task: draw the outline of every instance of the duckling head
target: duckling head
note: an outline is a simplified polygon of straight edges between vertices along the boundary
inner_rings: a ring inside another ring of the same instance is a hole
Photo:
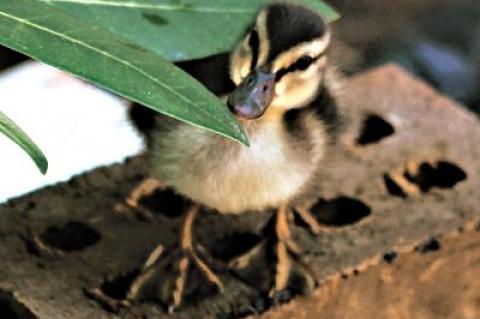
[[[237,88],[228,96],[228,106],[235,115],[243,119],[258,119],[269,109],[284,111],[305,106],[315,98],[323,81],[327,63],[327,51],[330,41],[330,30],[324,19],[316,13],[300,5],[278,3],[269,5],[260,11],[253,26],[249,30],[246,35],[236,46],[230,57],[230,76]]]

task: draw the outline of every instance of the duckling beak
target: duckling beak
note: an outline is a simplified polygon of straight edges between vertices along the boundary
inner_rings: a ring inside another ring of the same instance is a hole
[[[229,95],[227,103],[230,110],[237,116],[244,119],[255,119],[263,115],[273,98],[274,87],[275,83],[275,75],[258,69],[250,73],[240,85]]]

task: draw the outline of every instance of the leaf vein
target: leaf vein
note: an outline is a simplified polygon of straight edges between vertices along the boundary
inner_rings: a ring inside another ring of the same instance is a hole
[[[238,7],[221,8],[217,7],[197,6],[191,6],[183,4],[178,5],[158,4],[140,4],[132,1],[128,2],[115,1],[109,0],[37,0],[39,1],[49,3],[67,3],[81,5],[91,5],[115,7],[131,8],[148,9],[154,9],[168,11],[184,11],[208,13],[222,13],[245,14],[250,14],[256,12],[257,10]]]

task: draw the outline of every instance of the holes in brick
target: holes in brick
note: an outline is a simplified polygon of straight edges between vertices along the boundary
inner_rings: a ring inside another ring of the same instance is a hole
[[[419,190],[424,193],[428,192],[435,187],[445,189],[452,188],[458,183],[467,179],[467,174],[458,166],[452,163],[445,161],[439,161],[433,165],[427,162],[423,162],[415,169],[411,168],[408,170],[394,174],[385,174],[383,177],[385,186],[389,194],[397,197],[406,198],[410,195],[418,195]],[[415,173],[410,172],[414,169]]]
[[[126,302],[126,297],[133,282],[140,273],[139,269],[134,270],[126,273],[113,278],[114,279],[104,281],[99,288],[91,289],[85,289],[84,292],[87,297],[99,303],[100,306],[106,311],[114,313],[119,313],[122,308],[128,306],[128,302]]]
[[[256,234],[247,232],[241,233],[235,233],[232,235],[217,241],[216,241],[214,246],[211,250],[212,256],[220,260],[224,261],[228,261],[247,252],[258,244],[259,244],[262,238]]]
[[[389,194],[395,196],[403,198],[405,198],[408,196],[407,195],[399,185],[387,174],[386,173],[383,177],[385,186]]]
[[[23,304],[16,300],[12,293],[0,290],[0,318],[5,319],[37,319],[37,317]]]
[[[435,238],[430,238],[428,240],[416,247],[415,248],[414,250],[423,254],[424,254],[440,250],[441,246],[439,241]]]
[[[50,227],[39,236],[40,240],[45,244],[53,248],[66,252],[78,251],[95,244],[101,239],[100,233],[92,227],[83,223],[77,222],[69,222],[63,226],[54,226]]]
[[[394,134],[395,131],[393,126],[381,117],[377,115],[373,114],[367,117],[364,122],[360,133],[356,141],[358,145],[366,145],[376,143],[385,138],[389,136]]]
[[[434,167],[429,163],[425,162],[420,165],[417,174],[413,175],[406,172],[405,174],[405,178],[412,183],[416,184],[422,192],[428,192],[432,187],[447,188],[451,188],[461,181],[466,180],[467,174],[458,166],[452,163],[444,161],[439,161]]]
[[[107,296],[113,299],[118,300],[125,300],[127,293],[130,288],[132,281],[139,275],[139,270],[134,270],[124,274],[120,275],[112,279],[113,280],[106,281],[102,284],[100,288],[103,293]]]
[[[361,201],[356,199],[342,196],[328,201],[321,198],[312,208],[312,212],[320,223],[331,226],[344,226],[356,223],[363,219],[371,214],[371,208]]]
[[[36,208],[36,203],[33,201],[29,201],[26,208],[26,211],[28,211],[32,210]]]
[[[388,252],[383,255],[383,260],[389,264],[391,264],[395,261],[398,256],[398,253],[394,251],[390,251],[392,252]]]
[[[175,218],[181,216],[185,210],[188,206],[188,201],[181,196],[170,189],[161,190],[157,189],[151,194],[140,199],[138,204],[140,204],[156,214],[159,214],[166,217],[171,218]]]

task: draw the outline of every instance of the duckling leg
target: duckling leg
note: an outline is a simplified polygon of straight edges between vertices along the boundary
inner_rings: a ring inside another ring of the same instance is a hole
[[[158,189],[162,188],[162,184],[158,179],[152,178],[148,178],[142,182],[132,191],[130,195],[127,199],[126,202],[129,206],[133,208],[137,208],[140,206],[139,202],[142,197],[149,195],[155,191],[157,189]]]
[[[140,183],[130,194],[124,203],[117,204],[115,207],[116,211],[124,213],[127,212],[131,214],[132,212],[138,217],[144,220],[149,221],[153,220],[154,218],[151,212],[140,204],[140,199],[153,193],[155,190],[163,188],[162,183],[158,179],[152,178],[148,178]]]
[[[172,312],[182,304],[188,272],[193,264],[197,267],[205,278],[211,283],[215,285],[220,292],[223,292],[223,285],[220,279],[200,257],[196,253],[193,245],[192,230],[194,221],[199,211],[199,205],[194,205],[187,213],[182,230],[181,241],[181,248],[185,255],[185,256],[181,258],[178,264],[179,274],[175,282],[175,286],[172,303],[169,308],[169,312]]]
[[[113,311],[118,312],[122,308],[127,308],[131,306],[131,302],[137,299],[140,294],[141,290],[148,281],[152,278],[156,271],[155,265],[163,253],[164,249],[163,245],[158,245],[150,254],[143,265],[139,274],[132,281],[127,291],[124,299],[116,299],[107,295],[102,289],[98,288],[89,289],[86,291],[88,295],[95,299],[109,308]]]
[[[199,205],[194,205],[187,211],[181,234],[180,243],[181,255],[177,262],[178,255],[175,256],[174,266],[179,271],[173,283],[172,293],[168,296],[169,300],[169,305],[168,309],[169,313],[173,312],[182,304],[183,300],[189,272],[196,266],[200,273],[212,284],[215,285],[220,292],[223,292],[223,285],[220,279],[208,265],[197,254],[193,244],[192,231],[194,221],[199,211]],[[139,299],[143,289],[159,270],[158,265],[159,261],[163,255],[164,249],[162,245],[158,245],[148,257],[141,270],[141,271],[131,283],[125,298],[116,304],[113,308],[125,307],[129,306],[132,301]]]
[[[287,286],[291,271],[292,265],[291,256],[302,266],[305,271],[305,278],[309,287],[315,286],[315,279],[307,264],[302,261],[301,256],[301,250],[291,237],[288,221],[288,217],[289,209],[287,204],[282,204],[277,212],[275,227],[275,231],[277,238],[277,242],[275,247],[275,251],[277,258],[276,268],[275,285],[271,293],[272,296],[284,290]]]
[[[297,212],[299,217],[307,224],[310,229],[310,230],[314,235],[318,235],[321,233],[328,233],[329,229],[326,227],[321,226],[317,220],[312,214],[308,206],[303,205],[305,206],[301,206],[295,207],[295,211]]]
[[[165,293],[161,295],[169,305],[168,309],[169,313],[173,312],[182,304],[187,284],[188,275],[195,266],[200,274],[218,289],[218,291],[223,292],[224,288],[221,280],[202,258],[197,254],[197,250],[202,254],[201,245],[194,246],[193,239],[193,223],[198,214],[200,207],[199,205],[193,205],[187,212],[183,223],[180,240],[180,255],[176,252],[165,257],[163,245],[157,245],[155,249],[151,252],[142,266],[138,275],[132,280],[127,291],[124,299],[115,299],[106,295],[100,288],[88,289],[87,293],[98,301],[115,311],[125,307],[130,307],[133,301],[141,299],[142,294],[148,284],[154,280],[158,274],[172,278],[173,280],[166,279],[167,283]],[[179,274],[161,274],[162,266],[173,264],[174,268]],[[148,184],[158,187],[159,183]]]
[[[275,249],[277,258],[275,284],[274,292],[278,292],[283,290],[286,288],[291,268],[291,261],[289,256],[289,252],[297,255],[301,252],[296,243],[291,238],[288,222],[288,205],[282,205],[277,212],[275,227],[275,232],[277,236],[277,241]]]

